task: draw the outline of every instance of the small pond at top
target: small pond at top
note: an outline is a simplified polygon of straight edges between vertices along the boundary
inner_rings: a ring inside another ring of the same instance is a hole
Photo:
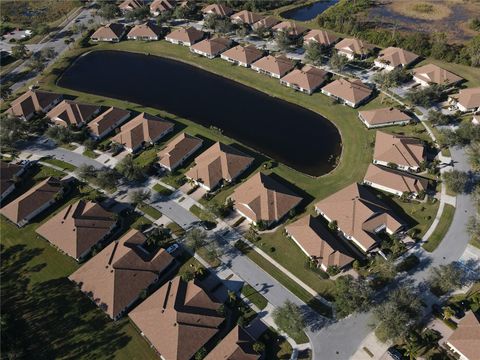
[[[284,164],[309,175],[318,176],[331,171],[334,167],[334,161],[341,153],[341,139],[337,128],[329,121],[316,113],[294,104],[267,95],[259,91],[193,66],[177,61],[155,56],[116,51],[94,51],[79,58],[72,66],[67,69],[58,82],[59,86],[75,90],[128,101],[163,110],[207,127],[214,126],[223,130],[224,134]],[[259,78],[266,75],[257,74]]]
[[[340,0],[326,0],[322,1],[319,1],[308,5],[295,8],[286,11],[281,14],[282,17],[299,21],[308,21],[313,19],[320,14],[330,7],[338,2]]]

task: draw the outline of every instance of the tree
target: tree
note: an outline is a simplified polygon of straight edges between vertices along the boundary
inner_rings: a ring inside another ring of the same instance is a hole
[[[356,311],[366,311],[372,303],[373,292],[366,282],[358,279],[354,279],[351,275],[347,275],[338,278],[335,282],[335,308],[339,317],[344,317]]]
[[[265,344],[259,341],[258,341],[253,344],[253,350],[260,354],[264,352],[265,350]]]
[[[48,47],[41,49],[39,52],[40,57],[46,59],[52,59],[57,56],[57,53],[53,47]]]
[[[305,53],[305,59],[309,62],[315,65],[320,65],[322,62],[323,54],[325,50],[323,46],[320,44],[314,41],[310,41],[304,45]]]
[[[205,231],[199,228],[194,228],[187,232],[186,237],[186,242],[189,247],[195,251],[202,247],[206,244],[207,234]]]
[[[200,18],[201,17],[198,11],[200,9],[195,1],[186,1],[185,3],[180,6],[177,6],[174,11],[174,16],[179,19],[188,19],[195,20]]]
[[[11,149],[17,141],[26,139],[28,136],[28,127],[26,122],[20,121],[17,119],[9,116],[5,114],[0,114],[0,144],[2,149]]]
[[[135,163],[133,157],[130,153],[122,159],[117,165],[117,171],[130,181],[136,181],[140,180],[144,178],[144,172],[142,167]]]
[[[287,49],[295,43],[294,39],[290,34],[290,33],[289,29],[287,29],[283,31],[277,31],[275,35],[275,41],[280,50],[283,51],[287,50]]]
[[[98,12],[98,15],[103,18],[107,20],[109,20],[113,19],[119,15],[119,10],[117,6],[115,4],[104,2],[101,6]]]
[[[139,189],[137,190],[135,190],[130,193],[130,199],[133,204],[137,205],[150,198],[151,194],[150,190],[144,189],[146,190]]]
[[[207,354],[207,352],[205,348],[203,346],[201,349],[196,352],[194,357],[195,359],[196,360],[201,360],[205,358]]]
[[[302,333],[305,327],[305,323],[300,307],[292,302],[287,300],[282,306],[275,308],[272,315],[275,322],[278,327],[285,332],[294,338],[298,337],[298,335]]]
[[[457,170],[451,170],[453,171],[443,172],[443,180],[449,190],[455,193],[463,193],[469,180],[468,174],[465,172]]]
[[[473,170],[478,171],[480,171],[480,141],[475,141],[470,143],[470,145],[466,148],[466,152],[468,156],[470,164],[471,164]]]
[[[150,10],[148,6],[143,6],[138,8],[131,11],[128,11],[125,15],[125,19],[129,21],[140,20],[144,20],[150,17]]]
[[[455,311],[449,306],[445,306],[443,309],[443,315],[444,319],[448,320],[449,319],[454,315],[455,315]]]
[[[444,86],[433,84],[425,88],[414,89],[407,93],[406,98],[412,102],[416,105],[422,106],[427,108],[431,106],[435,103],[441,102],[445,99],[444,90]]]
[[[165,228],[156,227],[148,233],[147,238],[147,244],[151,249],[155,249],[159,247],[164,246],[171,240],[171,235],[169,230]]]
[[[27,57],[28,50],[26,46],[23,44],[19,44],[14,46],[13,46],[11,50],[12,57],[13,57],[16,59],[22,59]]]
[[[473,241],[480,241],[480,220],[477,220],[476,216],[471,216],[468,221],[467,224],[467,230]]]
[[[93,165],[81,164],[75,171],[76,175],[81,179],[85,181],[87,181],[92,178],[96,176],[96,170]]]
[[[431,110],[428,113],[428,120],[434,125],[447,125],[451,123],[454,119],[454,117],[453,116],[444,114],[439,111]]]
[[[445,293],[452,291],[459,288],[463,286],[465,282],[465,270],[461,267],[454,263],[451,263],[446,265],[440,265],[431,269],[430,278],[429,276],[428,282],[431,289],[439,290],[440,292]]]
[[[381,341],[394,340],[398,339],[404,336],[419,319],[421,312],[421,302],[419,297],[411,286],[406,285],[393,290],[390,294],[388,299],[374,309],[373,314],[377,327],[375,332],[377,336]]]
[[[376,255],[373,262],[371,266],[372,271],[376,274],[377,277],[383,281],[390,281],[395,277],[396,273],[396,268],[395,263],[393,257],[385,259],[381,255]]]
[[[333,231],[337,231],[338,229],[338,224],[337,220],[333,220],[331,221],[330,221],[328,225],[329,229]]]
[[[91,180],[99,187],[110,191],[114,190],[118,183],[119,174],[113,169],[107,168],[103,168],[97,171],[96,170],[95,177]]]
[[[78,137],[73,131],[66,127],[55,125],[57,126],[53,126],[49,127],[45,133],[46,136],[52,139],[61,144],[65,144],[70,143],[78,139]]]
[[[13,85],[13,82],[9,81],[5,82],[0,86],[0,97],[5,100],[9,98],[11,96],[12,92],[11,86]]]
[[[339,52],[334,52],[331,57],[329,61],[329,64],[331,68],[339,72],[342,72],[348,62],[348,59],[344,56],[338,53]]]

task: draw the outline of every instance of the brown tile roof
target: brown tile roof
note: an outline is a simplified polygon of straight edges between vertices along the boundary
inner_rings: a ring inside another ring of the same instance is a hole
[[[337,266],[341,268],[349,264],[354,260],[351,256],[345,245],[339,240],[335,238],[321,222],[319,219],[309,215],[301,218],[295,222],[285,227],[286,232],[295,239],[308,254],[312,258],[317,260],[326,267],[333,266]]]
[[[296,23],[292,21],[283,21],[278,24],[272,27],[272,30],[277,31],[288,31],[288,34],[292,36],[299,36],[309,30],[309,29]]]
[[[142,290],[146,289],[173,261],[173,257],[163,249],[153,255],[145,251],[141,245],[146,239],[144,235],[133,228],[118,240],[111,243],[71,275],[69,279],[79,284],[82,291],[91,294],[96,304],[112,318],[116,318],[122,311],[138,297]]]
[[[428,64],[423,66],[413,69],[413,74],[415,77],[428,83],[433,83],[441,85],[449,85],[460,81],[464,79],[457,75],[444,69],[443,69],[436,65],[432,64]]]
[[[249,65],[251,64],[263,56],[263,52],[259,50],[253,45],[244,46],[238,45],[222,53],[222,55],[227,57],[233,60],[241,62]]]
[[[120,132],[111,139],[113,141],[123,145],[130,149],[134,149],[146,142],[154,142],[164,133],[169,131],[174,128],[174,124],[155,116],[145,113],[141,113],[121,127]]]
[[[136,25],[128,32],[127,37],[130,38],[139,38],[137,37],[146,38],[153,38],[158,37],[161,35],[162,31],[160,27],[153,23],[148,21],[142,24]]]
[[[192,44],[200,40],[204,37],[205,33],[193,27],[190,27],[186,28],[180,28],[171,32],[171,33],[166,36],[166,38],[171,39],[178,41],[191,43]]]
[[[38,228],[36,232],[53,244],[72,257],[78,259],[107,235],[112,227],[116,222],[114,214],[104,209],[100,204],[89,201],[81,200],[73,204],[70,204],[61,211]]]
[[[316,208],[327,216],[331,221],[336,220],[339,229],[348,236],[355,238],[364,248],[369,249],[375,245],[377,241],[375,230],[380,226],[384,225],[393,232],[398,231],[402,226],[402,224],[388,207],[367,189],[367,187],[356,183],[354,183],[315,204]]]
[[[102,26],[95,31],[91,36],[91,38],[96,39],[106,39],[115,38],[120,39],[125,31],[125,27],[123,24],[117,23],[112,23],[104,26]]]
[[[370,164],[365,175],[364,180],[369,182],[395,190],[404,193],[404,192],[411,193],[419,193],[426,190],[429,182],[425,179],[414,176],[404,172],[394,170],[387,167],[371,164]]]
[[[202,13],[206,14],[208,13],[212,13],[221,16],[228,16],[232,14],[233,10],[229,7],[222,4],[211,4],[206,6],[202,9]]]
[[[224,179],[228,181],[232,181],[237,177],[252,163],[254,159],[231,146],[218,142],[217,142],[195,159],[195,166],[190,169],[186,172],[186,176],[195,180],[201,182],[211,189],[215,187]]]
[[[419,167],[424,160],[425,150],[423,142],[417,139],[393,134],[389,134],[381,131],[377,131],[376,136],[373,159],[388,163],[394,163],[398,165],[409,167]]]
[[[312,91],[317,88],[326,81],[328,73],[318,68],[309,65],[305,65],[302,69],[296,69],[284,76],[281,80],[291,84],[293,84],[305,89]]]
[[[394,67],[403,66],[405,67],[409,65],[413,62],[418,59],[418,55],[400,48],[394,47],[388,47],[380,52],[376,60],[387,64]]]
[[[293,62],[289,59],[282,55],[274,57],[275,56],[268,55],[258,60],[252,64],[252,67],[256,67],[267,72],[275,74],[280,76],[284,76],[287,73],[294,68]]]
[[[213,300],[209,296],[197,283],[192,281],[187,283],[183,282],[180,277],[177,277],[165,284],[131,312],[129,316],[134,323],[147,338],[164,359],[173,360],[188,360],[218,332],[220,324],[225,320],[218,312],[221,304]]]
[[[63,189],[61,181],[53,177],[49,177],[39,183],[17,198],[5,206],[0,211],[0,213],[6,217],[11,221],[17,224],[26,218],[38,209],[54,199],[57,195],[61,193]]]
[[[167,146],[158,153],[159,163],[169,168],[174,168],[187,155],[189,154],[196,148],[204,142],[200,139],[183,132],[180,134],[167,144]]]
[[[315,30],[311,30],[303,37],[304,41],[308,42],[310,41],[314,41],[322,45],[329,46],[335,43],[339,38],[339,37],[327,31],[323,30],[313,29]]]
[[[262,220],[268,222],[273,222],[278,221],[284,217],[287,213],[298,205],[303,199],[297,195],[285,186],[267,175],[259,172],[237,187],[232,195],[236,208],[255,222]]]
[[[143,1],[141,0],[125,0],[117,7],[122,10],[135,10],[140,8],[144,6],[145,5]]]
[[[359,39],[353,38],[345,38],[336,44],[334,48],[340,51],[354,55],[358,55],[362,56],[366,55],[373,49],[373,45],[368,44]]]
[[[205,39],[191,46],[191,50],[192,49],[211,55],[215,55],[227,50],[230,44],[230,40],[226,38],[216,37],[217,38]]]
[[[261,29],[259,28],[269,29],[280,22],[281,21],[272,16],[268,16],[254,23],[252,26],[253,29]]]
[[[47,107],[56,101],[62,98],[61,94],[52,93],[43,91],[35,90],[29,90],[20,96],[12,102],[8,112],[15,116],[22,116],[27,117],[35,112],[42,112]]]
[[[358,112],[366,122],[371,125],[376,125],[387,124],[392,122],[396,122],[411,121],[411,117],[400,110],[391,106],[390,108],[385,108],[362,111]]]
[[[251,25],[261,20],[263,17],[262,15],[245,10],[236,13],[232,15],[231,14],[231,19],[234,20],[239,21],[246,24]]]
[[[468,109],[480,107],[480,87],[476,87],[478,88],[473,88],[461,89],[456,97],[456,100],[463,106]]]
[[[175,7],[175,1],[173,0],[154,0],[150,5],[150,11],[153,12],[162,12],[166,11],[171,10]]]
[[[326,91],[331,94],[337,97],[350,102],[356,104],[369,97],[372,93],[372,89],[370,88],[359,80],[351,80],[340,78],[323,87],[321,91]]]
[[[15,175],[23,171],[23,167],[19,165],[10,162],[6,162],[2,160],[0,160],[0,195],[9,187],[14,183],[14,179]]]
[[[45,115],[58,125],[67,126],[72,125],[79,126],[84,124],[94,116],[94,114],[100,110],[100,107],[96,105],[84,104],[69,100],[64,100],[56,106]]]
[[[255,341],[243,328],[237,325],[234,329],[232,329],[229,333],[205,358],[205,360],[257,360],[262,356],[253,349],[253,345]]]
[[[106,131],[120,120],[126,116],[130,116],[130,111],[114,107],[110,107],[109,109],[104,112],[88,123],[88,127],[91,132],[96,135],[100,136]]]
[[[479,319],[475,313],[470,310],[459,322],[457,328],[448,339],[447,342],[451,344],[467,358],[470,360],[474,360],[479,358],[480,350],[480,323]]]

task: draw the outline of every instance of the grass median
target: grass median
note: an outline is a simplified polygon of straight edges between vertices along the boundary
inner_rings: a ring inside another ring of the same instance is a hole
[[[431,235],[428,240],[423,246],[424,249],[429,252],[433,252],[439,245],[447,233],[450,226],[452,222],[455,211],[455,207],[446,203],[438,224],[434,231]]]

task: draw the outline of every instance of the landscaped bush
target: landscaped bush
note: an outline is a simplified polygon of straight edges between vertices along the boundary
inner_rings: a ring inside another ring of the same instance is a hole
[[[417,266],[420,262],[419,258],[413,254],[407,257],[400,263],[396,266],[396,270],[399,272],[408,271],[412,269]]]

